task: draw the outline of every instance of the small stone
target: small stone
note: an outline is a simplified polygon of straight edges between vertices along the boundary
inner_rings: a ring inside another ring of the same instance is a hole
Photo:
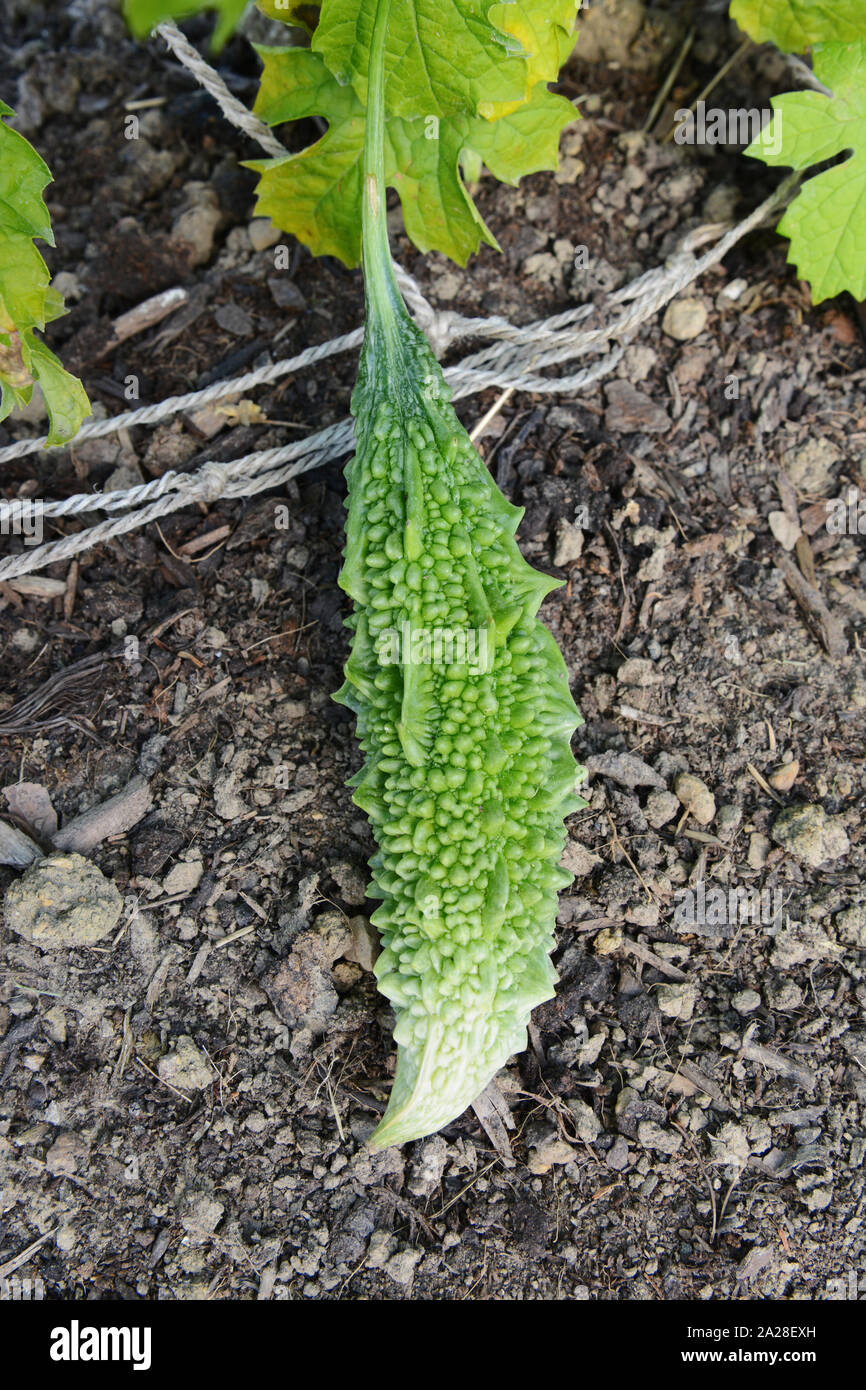
[[[637,1132],[638,1140],[642,1147],[656,1150],[671,1155],[677,1153],[682,1145],[682,1136],[675,1131],[663,1128],[660,1124],[652,1120],[643,1120],[638,1123]]]
[[[640,688],[646,688],[659,683],[662,677],[654,662],[646,658],[629,658],[622,664],[617,672],[616,678],[619,683],[626,686]]]
[[[46,1168],[53,1176],[70,1176],[74,1175],[80,1163],[85,1160],[88,1152],[87,1142],[71,1130],[60,1134],[45,1155]]]
[[[824,1211],[831,1205],[833,1198],[833,1187],[816,1181],[814,1175],[806,1174],[797,1179],[797,1187],[800,1193],[801,1199],[809,1211]]]
[[[228,302],[218,307],[214,312],[214,318],[218,326],[234,336],[247,337],[253,333],[253,322],[249,313],[240,306],[232,302]]]
[[[186,1207],[180,1221],[185,1232],[195,1244],[211,1236],[224,1215],[226,1206],[211,1194],[201,1192],[188,1195],[186,1202]]]
[[[212,1083],[215,1074],[204,1055],[188,1035],[181,1035],[176,1041],[174,1049],[159,1059],[157,1069],[161,1080],[178,1090],[185,1091],[202,1090]]]
[[[737,993],[732,1000],[732,1006],[740,1015],[747,1015],[761,1006],[761,997],[754,989],[746,989]]]
[[[783,462],[785,473],[792,483],[806,493],[815,494],[825,494],[832,481],[832,470],[839,461],[841,456],[835,445],[826,439],[818,437],[808,440],[796,449],[786,453]]]
[[[218,816],[225,820],[234,820],[246,815],[249,809],[236,792],[237,774],[231,771],[223,772],[215,781],[213,789],[215,809]]]
[[[634,344],[626,348],[622,365],[620,369],[630,382],[640,382],[645,380],[652,370],[658,360],[656,352],[648,346],[638,344]]]
[[[44,1020],[47,1034],[51,1041],[62,1044],[67,1041],[67,1020],[64,1010],[56,1004],[45,1013]]]
[[[630,1156],[627,1140],[620,1134],[605,1156],[605,1164],[614,1171],[621,1172],[629,1165]]]
[[[382,1268],[390,1257],[396,1244],[394,1237],[388,1232],[382,1229],[377,1229],[372,1233],[367,1250],[366,1259],[367,1265],[372,1268]]]
[[[357,916],[350,919],[349,925],[352,937],[352,944],[346,954],[347,959],[353,961],[363,970],[368,972],[372,971],[381,949],[377,932],[364,917]]]
[[[658,990],[656,996],[658,1007],[661,1013],[671,1018],[685,1022],[692,1018],[697,997],[697,989],[694,983],[689,981],[682,983],[661,985]]]
[[[716,812],[715,799],[706,784],[699,778],[689,773],[680,773],[674,781],[674,791],[681,804],[687,808],[699,825],[709,825],[714,819]]]
[[[604,418],[605,428],[612,433],[664,433],[670,428],[670,420],[666,411],[645,393],[638,390],[628,381],[615,379],[606,387],[607,407]]]
[[[330,866],[328,871],[340,888],[341,899],[348,905],[354,907],[363,906],[367,898],[365,876],[357,866],[347,861],[341,861]]]
[[[73,946],[89,946],[101,941],[113,931],[120,917],[123,904],[119,891],[96,866],[80,855],[75,853],[50,856],[31,865],[7,891],[4,903],[5,925],[31,943],[47,950]]]
[[[747,862],[750,868],[757,870],[763,868],[767,861],[771,848],[771,842],[765,835],[755,832],[750,835],[749,847],[747,854]]]
[[[550,1171],[553,1166],[570,1163],[576,1156],[576,1151],[571,1145],[562,1140],[552,1131],[549,1135],[543,1136],[530,1150],[527,1165],[531,1174],[542,1175]]]
[[[799,524],[789,517],[786,512],[777,510],[769,513],[768,521],[772,534],[786,552],[793,550],[802,533]]]
[[[857,904],[846,909],[835,918],[835,925],[839,938],[843,943],[857,947],[861,949],[866,949],[866,904]]]
[[[800,804],[785,809],[776,818],[772,827],[772,836],[785,850],[811,867],[817,868],[846,854],[851,847],[841,818],[829,816],[819,804]]]
[[[294,282],[285,277],[278,274],[268,277],[267,283],[272,297],[276,305],[287,312],[302,313],[307,307],[307,302],[303,294]]]
[[[724,804],[719,808],[716,818],[716,832],[719,838],[725,841],[732,839],[739,827],[742,817],[742,812],[740,807],[734,804]]]
[[[384,1272],[399,1285],[406,1287],[410,1286],[413,1280],[415,1269],[423,1256],[423,1251],[407,1247],[393,1255],[388,1260],[384,1267]]]
[[[265,250],[278,243],[284,233],[268,218],[255,218],[248,224],[247,231],[250,243],[254,251],[259,252]]]
[[[572,1098],[566,1101],[566,1105],[572,1115],[578,1136],[584,1143],[591,1143],[595,1141],[601,1132],[601,1124],[592,1107],[580,1098]]]
[[[707,309],[701,300],[692,296],[673,300],[667,308],[662,323],[662,331],[678,341],[687,341],[698,337],[705,329],[708,316]]]
[[[440,1135],[435,1135],[422,1141],[416,1148],[411,1162],[407,1186],[412,1196],[425,1198],[430,1196],[440,1183],[448,1160],[447,1145],[445,1139]]]
[[[554,556],[554,564],[561,568],[579,559],[582,553],[584,542],[584,530],[579,524],[562,519],[558,524],[556,532],[556,546]]]
[[[624,941],[624,933],[620,927],[602,928],[597,934],[594,941],[594,950],[596,955],[603,956],[610,955],[621,949]]]
[[[597,855],[575,841],[569,839],[566,843],[560,863],[562,867],[579,878],[587,877],[601,861]]]
[[[767,985],[765,990],[768,1006],[775,1011],[786,1012],[796,1010],[802,1005],[803,999],[802,989],[792,981],[784,977],[781,977]]]
[[[652,828],[659,829],[676,817],[680,809],[680,804],[676,796],[667,791],[654,790],[648,796],[645,808],[645,817]]]
[[[609,750],[599,754],[590,756],[585,760],[589,776],[601,775],[631,790],[641,786],[647,786],[665,789],[665,784],[661,776],[642,759],[630,753],[619,753]]]
[[[748,1163],[751,1151],[748,1137],[744,1128],[732,1121],[727,1121],[716,1136],[711,1136],[712,1160],[713,1164],[728,1165],[737,1168],[742,1168]]]
[[[221,214],[216,192],[207,184],[195,181],[187,184],[184,191],[189,206],[177,218],[172,227],[172,241],[183,245],[190,265],[195,267],[206,263],[213,255],[215,233],[221,221]]]
[[[628,923],[642,927],[653,927],[658,925],[660,918],[660,912],[659,905],[654,902],[640,901],[629,906],[625,913],[625,919]]]
[[[780,792],[788,792],[794,784],[799,772],[799,761],[793,760],[782,765],[772,773],[767,779],[771,787]]]
[[[163,889],[166,895],[172,896],[192,892],[198,887],[204,872],[204,866],[201,858],[176,863],[163,880]]]

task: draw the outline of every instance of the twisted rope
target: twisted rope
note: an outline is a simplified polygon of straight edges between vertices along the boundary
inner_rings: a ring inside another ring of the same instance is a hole
[[[622,341],[711,266],[719,262],[733,245],[777,210],[798,178],[795,174],[741,222],[732,227],[700,227],[688,235],[663,267],[653,268],[608,297],[607,305],[624,307],[609,323],[578,331],[576,327],[600,311],[593,304],[579,306],[520,328],[502,317],[469,318],[450,310],[435,310],[404,267],[396,267],[401,291],[417,323],[427,333],[438,357],[458,338],[487,336],[492,342],[444,371],[455,400],[493,386],[540,394],[575,394],[614,370],[622,356]],[[347,418],[303,439],[252,453],[227,463],[205,462],[194,474],[169,472],[149,483],[105,494],[80,494],[41,505],[41,516],[58,517],[96,511],[129,514],[110,517],[83,531],[0,561],[0,582],[59,562],[195,502],[250,496],[281,485],[301,473],[352,451],[353,423]],[[236,396],[334,355],[361,346],[362,327],[287,359],[203,389],[83,425],[71,444],[137,425],[148,425],[229,396]],[[218,104],[226,117],[277,158],[288,153],[268,128],[243,106],[174,25],[165,23],[156,30]],[[573,374],[557,377],[541,376],[538,370],[603,350],[605,357]],[[46,445],[45,436],[18,441],[0,450],[0,462],[32,453]],[[22,507],[21,501],[0,501],[0,525]],[[694,252],[708,240],[716,243],[699,259]]]

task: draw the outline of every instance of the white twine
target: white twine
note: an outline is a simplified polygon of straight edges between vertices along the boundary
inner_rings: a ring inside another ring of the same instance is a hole
[[[456,400],[492,386],[542,394],[575,394],[614,370],[622,356],[622,347],[610,344],[623,340],[711,266],[719,262],[738,240],[778,209],[794,180],[788,180],[747,218],[729,229],[719,225],[699,228],[688,235],[663,267],[654,268],[607,298],[607,306],[624,306],[609,323],[578,331],[576,327],[597,312],[594,305],[575,306],[558,315],[519,328],[501,317],[471,318],[430,305],[412,276],[398,265],[398,280],[407,305],[439,356],[458,338],[491,337],[490,343],[443,372]],[[109,518],[85,530],[0,561],[0,582],[46,567],[191,504],[253,495],[281,485],[299,474],[352,451],[353,423],[347,418],[305,438],[243,456],[227,463],[208,461],[193,473],[168,472],[151,482],[103,494],[82,494],[40,504],[41,516],[59,517],[96,511],[129,513]],[[359,347],[364,337],[362,327],[294,356],[233,379],[112,417],[85,423],[73,440],[63,447],[137,425],[149,425],[302,370],[334,354]],[[278,158],[288,153],[268,128],[231,94],[222,81],[173,24],[162,24],[157,31],[176,55],[218,102],[225,117]],[[598,352],[606,354],[598,361],[566,377],[539,376],[539,369]],[[18,441],[0,450],[0,463],[45,447],[45,436]],[[16,516],[22,501],[0,501],[0,523]],[[714,239],[716,244],[699,259],[694,254],[699,246]]]

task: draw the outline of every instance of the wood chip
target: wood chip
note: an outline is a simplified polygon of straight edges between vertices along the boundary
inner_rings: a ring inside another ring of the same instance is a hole
[[[507,1131],[516,1127],[509,1108],[496,1083],[492,1080],[472,1105],[472,1109],[505,1167],[512,1168],[516,1165]]]
[[[765,1066],[808,1091],[813,1090],[817,1083],[817,1074],[811,1069],[802,1064],[793,1061],[762,1045],[745,1040],[740,1055],[746,1059]]]
[[[99,805],[88,810],[72,820],[52,837],[54,848],[86,854],[111,836],[124,834],[137,825],[152,808],[153,798],[146,780],[140,776],[135,776],[123,790]]]
[[[689,977],[682,970],[672,965],[643,944],[625,936],[622,943],[622,949],[654,968],[669,978],[684,983]]]
[[[66,594],[66,581],[39,575],[25,575],[18,578],[13,578],[7,581],[8,587],[23,597],[44,601],[52,600]]]
[[[816,630],[818,635],[829,655],[838,658],[847,654],[848,644],[841,627],[830,611],[816,587],[808,582],[788,557],[782,554],[775,557],[775,565],[781,572],[799,605]]]
[[[144,301],[115,319],[112,324],[113,338],[112,346],[128,339],[153,326],[178,309],[185,305],[188,299],[188,292],[182,287],[178,286],[159,293]]]

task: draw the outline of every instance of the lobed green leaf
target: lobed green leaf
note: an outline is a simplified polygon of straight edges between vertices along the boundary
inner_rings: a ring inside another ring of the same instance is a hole
[[[829,43],[814,46],[814,66],[817,77],[833,94],[828,97],[817,91],[787,93],[772,99],[773,121],[744,152],[764,162],[806,172],[817,164],[845,153],[846,159],[808,179],[781,219],[778,230],[790,240],[788,260],[796,266],[799,275],[810,282],[815,304],[846,290],[858,300],[866,298],[866,78],[866,40],[853,43]]]

